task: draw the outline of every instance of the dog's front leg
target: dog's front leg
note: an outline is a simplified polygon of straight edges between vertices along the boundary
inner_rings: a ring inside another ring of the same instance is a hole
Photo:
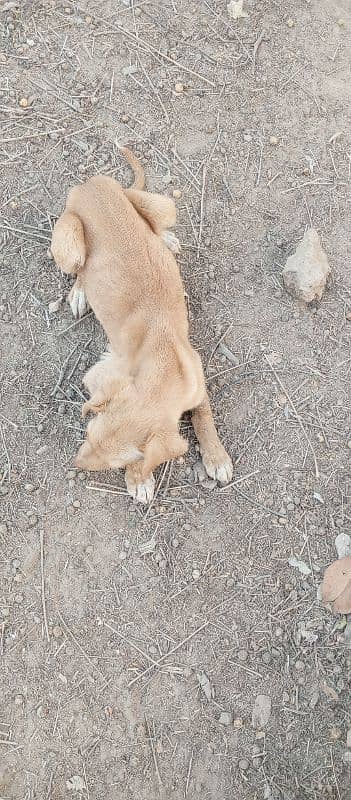
[[[232,479],[233,471],[233,465],[230,457],[221,443],[216,430],[207,393],[202,402],[192,413],[192,422],[196,436],[199,442],[202,459],[206,471],[209,476],[223,484],[227,483]]]
[[[152,500],[154,495],[155,481],[152,471],[146,478],[142,474],[142,468],[143,462],[141,461],[126,466],[125,477],[128,494],[133,497],[136,501],[145,504],[149,504]]]
[[[70,291],[67,299],[71,308],[73,315],[76,319],[80,319],[90,308],[83,286],[82,282],[79,275],[78,275],[74,284]]]

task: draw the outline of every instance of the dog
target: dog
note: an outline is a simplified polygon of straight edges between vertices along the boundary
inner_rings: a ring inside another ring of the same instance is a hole
[[[145,179],[141,164],[127,147],[121,150],[134,172],[134,184],[126,190],[112,177],[97,175],[69,191],[64,211],[56,223],[53,231],[51,249],[56,264],[64,273],[76,274],[76,280],[68,298],[74,315],[80,318],[90,306],[103,327],[109,342],[109,351],[87,373],[83,381],[91,397],[83,404],[82,415],[94,414],[87,428],[86,438],[76,455],[75,466],[85,470],[125,469],[127,492],[138,502],[148,503],[153,499],[155,481],[152,473],[161,463],[183,456],[189,444],[178,432],[179,421],[186,411],[192,410],[192,421],[205,469],[209,476],[223,484],[232,480],[233,462],[218,438],[206,390],[201,360],[188,339],[188,319],[181,276],[174,256],[179,250],[179,242],[170,230],[176,223],[175,201],[168,197],[144,191]]]

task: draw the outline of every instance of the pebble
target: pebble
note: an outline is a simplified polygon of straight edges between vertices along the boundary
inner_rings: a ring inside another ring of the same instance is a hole
[[[179,547],[179,541],[175,536],[172,540],[172,547],[175,549]]]
[[[350,765],[351,765],[351,751],[346,751],[343,755],[343,760],[345,764]]]
[[[29,104],[29,102],[27,98],[24,97],[19,100],[19,104],[21,108],[27,108]]]
[[[55,625],[53,628],[52,633],[55,639],[56,638],[60,638],[63,634],[62,628],[58,625]]]
[[[17,604],[21,604],[23,602],[24,598],[23,594],[19,593],[14,596],[14,600]]]
[[[219,719],[219,723],[225,726],[229,726],[232,722],[232,713],[230,712],[222,712],[220,715]]]
[[[175,84],[175,91],[178,95],[179,94],[183,93],[184,89],[184,87],[183,83],[179,82]]]
[[[290,28],[294,27],[294,23],[295,24],[293,19],[291,18],[290,17],[287,21],[287,26]]]
[[[347,734],[346,743],[347,747],[351,749],[351,727],[347,732]]]
[[[192,576],[195,581],[198,581],[200,578],[201,573],[200,572],[198,569],[194,569],[192,573]]]
[[[72,504],[75,509],[79,509],[81,505],[80,501],[78,500],[74,500]]]
[[[248,656],[248,652],[245,650],[243,649],[238,652],[238,657],[239,661],[243,662],[247,660]]]
[[[182,194],[181,190],[177,189],[174,189],[172,193],[174,199],[180,199],[182,195]]]
[[[278,137],[274,135],[271,135],[269,140],[270,144],[274,146],[278,145],[279,141]]]
[[[127,555],[126,551],[121,551],[119,555],[120,562],[121,561],[122,561],[126,560],[127,556]]]
[[[246,771],[249,767],[249,761],[245,758],[239,760],[239,769],[243,771]]]
[[[297,671],[301,671],[305,669],[305,666],[303,662],[299,660],[295,662],[295,668]]]
[[[254,704],[252,712],[252,726],[256,729],[261,729],[265,727],[269,720],[271,713],[271,698],[266,695],[257,695]]]
[[[38,518],[36,514],[30,514],[30,515],[28,519],[28,523],[29,527],[34,527],[38,522]]]
[[[31,483],[26,483],[24,487],[26,492],[31,493],[35,491],[35,485]]]
[[[66,478],[69,480],[74,480],[76,476],[76,471],[74,470],[69,470],[66,474]]]
[[[315,300],[321,300],[326,283],[327,278],[330,271],[328,260],[325,252],[322,247],[318,233],[313,227],[307,229],[295,252],[288,258],[282,273],[285,287],[296,299],[309,303]]]
[[[351,309],[349,310],[347,310],[345,316],[347,321],[351,321]]]
[[[351,451],[351,438],[347,443],[348,450],[349,448]]]
[[[24,703],[24,696],[20,694],[16,695],[15,694],[14,701],[15,705],[18,706],[22,706]]]
[[[269,651],[265,651],[262,656],[262,660],[265,664],[269,664],[271,662],[272,658],[271,654]]]

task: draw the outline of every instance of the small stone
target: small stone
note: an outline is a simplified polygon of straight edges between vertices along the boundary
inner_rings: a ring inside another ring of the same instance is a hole
[[[30,527],[34,527],[38,522],[38,518],[36,514],[30,514],[29,518],[28,519],[28,524]]]
[[[269,139],[270,144],[273,146],[277,146],[279,142],[279,138],[275,135],[271,135]]]
[[[248,657],[248,652],[245,650],[243,649],[238,652],[238,657],[239,661],[244,662],[246,661]]]
[[[351,309],[350,309],[346,311],[345,316],[347,321],[351,321]]]
[[[271,698],[266,695],[257,695],[254,704],[252,714],[252,724],[255,729],[261,729],[265,727],[269,720],[271,713]]]
[[[193,576],[194,581],[198,581],[200,578],[201,573],[200,572],[198,569],[194,569],[192,573],[192,578]]]
[[[270,652],[269,651],[265,651],[262,656],[262,660],[265,664],[269,664],[272,660],[272,657]]]
[[[294,23],[295,24],[293,19],[291,18],[290,17],[287,21],[287,26],[290,28],[294,27]]]
[[[246,771],[249,767],[249,761],[245,758],[239,760],[239,769],[243,771]]]
[[[181,190],[177,189],[174,189],[172,193],[174,199],[180,199],[182,195],[182,194]]]
[[[24,97],[19,100],[19,104],[21,108],[27,108],[29,104],[29,102],[27,98]]]
[[[345,764],[350,765],[351,765],[351,751],[346,751],[343,755],[343,760]]]
[[[81,504],[79,500],[74,500],[72,503],[72,504],[75,509],[79,509],[81,506]]]
[[[317,231],[313,228],[309,228],[297,248],[295,253],[289,257],[283,270],[283,279],[286,289],[299,300],[309,303],[315,300],[321,300],[330,270],[326,254],[322,248]]]
[[[219,723],[225,726],[229,726],[232,722],[232,713],[230,712],[222,712],[220,715],[219,719]]]
[[[123,113],[121,118],[123,123],[128,123],[130,118],[128,115],[129,114]]]
[[[21,604],[22,603],[24,599],[24,595],[20,593],[19,593],[14,596],[14,600],[17,604]]]
[[[184,85],[180,82],[179,82],[175,84],[175,91],[178,95],[179,94],[183,93],[184,89]]]
[[[122,74],[125,76],[133,75],[138,72],[138,66],[134,64],[135,65],[128,65],[122,68]]]
[[[342,733],[341,729],[335,726],[333,726],[330,730],[330,738],[334,741],[336,741],[340,739],[342,735]]]
[[[85,16],[85,21],[87,24],[91,24],[92,20],[92,17],[90,15],[86,15],[88,16]]]
[[[20,694],[16,695],[15,694],[14,701],[15,705],[18,706],[22,706],[24,703],[24,696]]]
[[[63,634],[62,628],[58,625],[55,625],[53,628],[52,633],[55,639],[56,638],[60,638]]]
[[[119,555],[120,562],[121,561],[122,561],[126,560],[127,556],[127,553],[125,551],[121,551]]]
[[[348,439],[347,445],[348,449],[350,449],[351,451],[351,438],[349,441]]]
[[[295,662],[295,669],[298,671],[303,671],[305,668],[305,666],[303,662],[299,660]]]
[[[238,730],[244,727],[244,723],[242,718],[236,718],[235,720],[234,718],[233,725],[234,729]]]
[[[31,483],[26,483],[24,487],[26,492],[31,493],[35,491],[35,485]]]
[[[175,549],[179,547],[179,541],[175,536],[172,540],[172,547]]]
[[[347,732],[346,744],[348,748],[351,748],[351,727]]]

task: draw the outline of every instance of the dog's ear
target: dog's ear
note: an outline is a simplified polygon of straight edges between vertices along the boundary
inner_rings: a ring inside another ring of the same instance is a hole
[[[177,458],[185,454],[188,449],[188,442],[177,432],[166,432],[161,434],[155,434],[150,437],[145,446],[144,453],[144,459],[143,472],[147,475],[151,472],[158,466],[163,463],[172,459]]]
[[[103,382],[101,386],[95,390],[90,399],[85,402],[82,407],[82,415],[83,419],[89,412],[97,414],[105,410],[107,406],[112,399],[121,401],[127,397],[128,390],[130,386],[130,381],[128,380],[115,377],[107,377]]]
[[[66,273],[75,273],[84,265],[86,258],[86,249],[83,225],[79,217],[75,214],[65,211],[57,221],[53,231],[51,246],[51,251],[56,263],[61,270]]]

